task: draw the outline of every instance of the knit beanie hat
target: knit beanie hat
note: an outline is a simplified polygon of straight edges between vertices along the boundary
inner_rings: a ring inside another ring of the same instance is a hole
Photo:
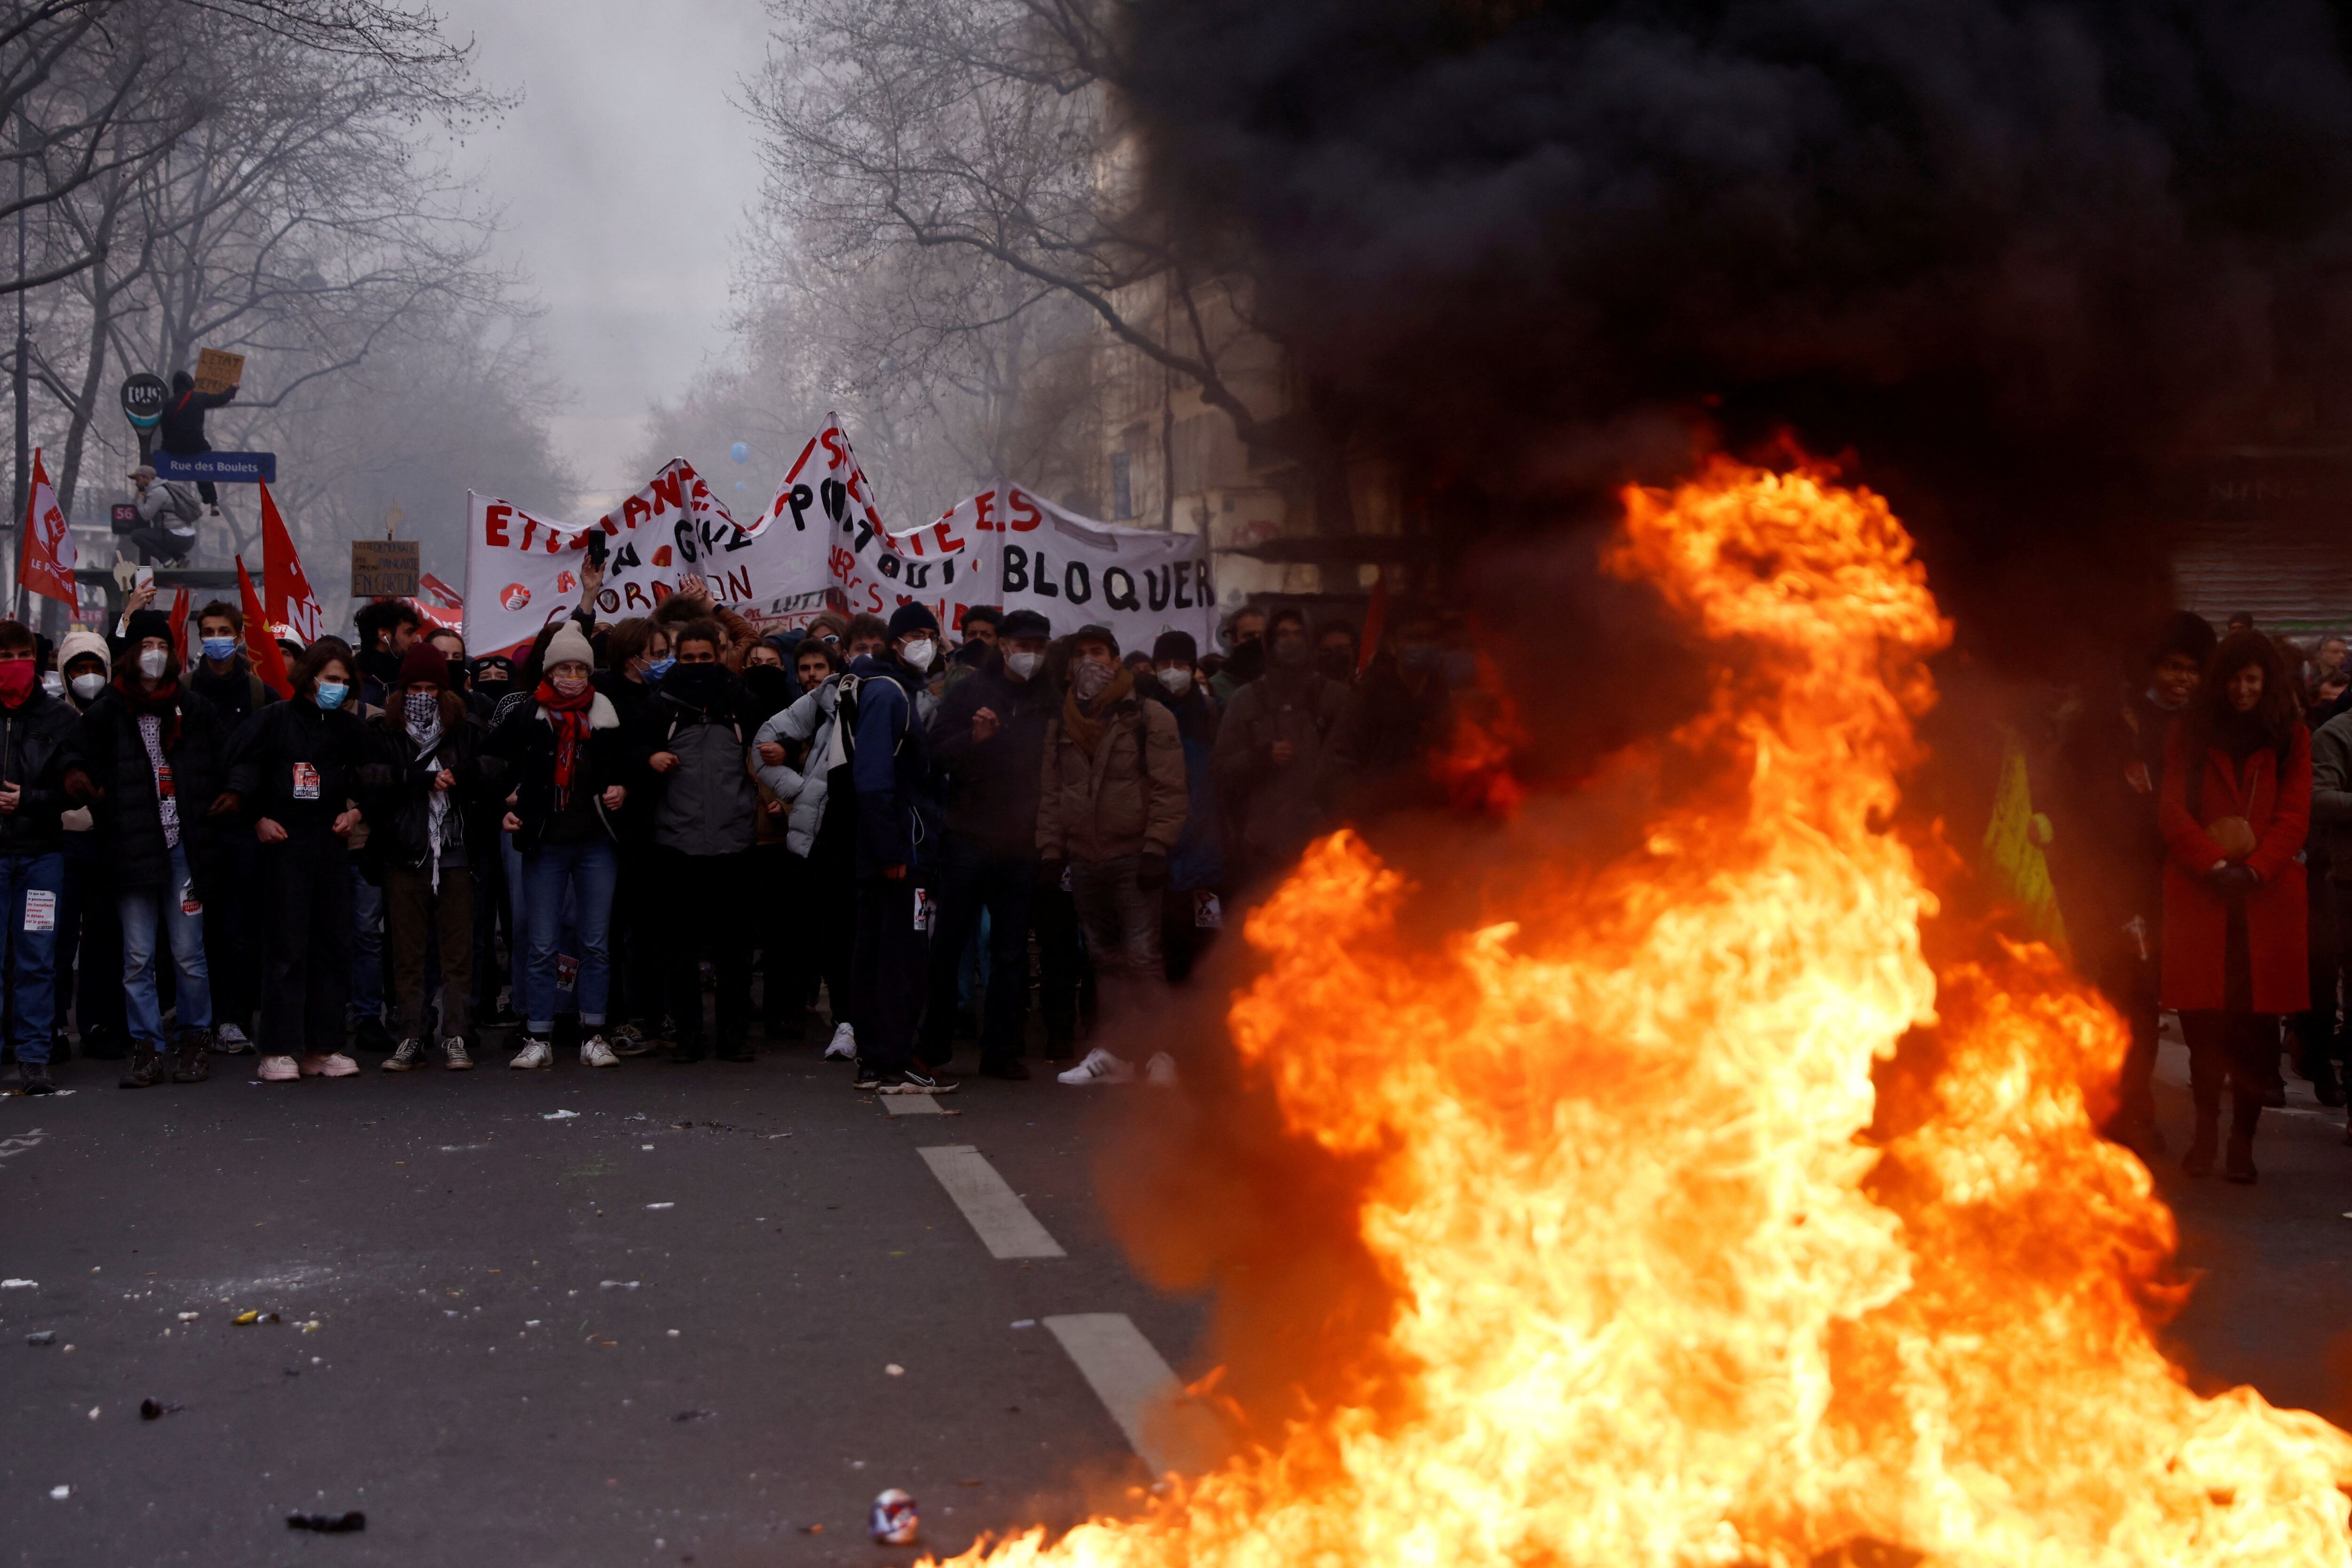
[[[899,605],[887,621],[887,634],[893,643],[911,631],[921,629],[936,633],[939,628],[937,618],[928,607],[918,602]]]
[[[576,661],[593,668],[597,660],[587,637],[580,630],[576,621],[568,618],[547,645],[542,664],[542,669],[551,669],[560,663]]]
[[[448,679],[447,657],[429,643],[419,640],[409,647],[400,665],[396,684],[404,688],[417,682],[429,682],[436,686],[446,686]]]

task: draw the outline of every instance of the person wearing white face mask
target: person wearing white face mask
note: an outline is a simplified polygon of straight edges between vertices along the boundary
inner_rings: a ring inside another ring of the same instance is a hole
[[[254,900],[259,879],[258,846],[249,834],[231,832],[220,836],[227,870],[206,913],[207,960],[213,985],[215,1053],[236,1055],[252,1050],[248,1035],[259,996],[260,971],[258,910]],[[187,676],[189,688],[215,706],[226,731],[233,735],[251,715],[278,698],[256,672],[244,651],[245,619],[238,605],[217,600],[205,605],[196,615],[200,655]]]
[[[89,1059],[115,1060],[127,1055],[126,1015],[121,984],[121,933],[113,880],[90,805],[81,805],[66,811],[60,820],[66,860],[65,889],[58,911],[58,1015],[61,1019],[70,994],[79,1053]],[[86,712],[108,689],[110,651],[104,637],[85,627],[68,631],[58,647],[57,662],[65,682],[67,702],[79,713]]]
[[[123,944],[122,983],[133,1056],[123,1087],[148,1088],[163,1077],[163,1028],[154,966],[159,947],[168,939],[176,973],[177,1034],[172,1076],[184,1083],[205,1078],[212,1018],[202,910],[222,871],[215,820],[236,805],[221,790],[226,739],[213,705],[183,687],[168,616],[143,608],[131,615],[113,683],[82,716],[66,760],[65,789],[77,804],[93,804],[103,852],[115,877]]]
[[[355,932],[349,841],[362,819],[355,801],[366,741],[354,696],[355,660],[348,645],[330,636],[311,644],[291,671],[295,697],[263,708],[239,731],[231,751],[230,787],[259,849],[264,983],[258,1032],[259,1078],[287,1082],[300,1077],[350,1078],[359,1068],[344,1048]]]
[[[1022,1059],[1027,990],[1030,905],[1037,870],[1036,824],[1042,760],[1049,721],[1061,704],[1061,690],[1043,671],[1052,629],[1044,615],[1017,609],[996,625],[994,643],[976,667],[950,687],[929,728],[941,782],[945,824],[936,877],[937,914],[929,963],[929,998],[920,1037],[922,1058],[944,1065],[952,1054],[962,955],[987,914],[988,943],[980,1035],[980,1072],[986,1077],[1020,1080],[1030,1076]]]

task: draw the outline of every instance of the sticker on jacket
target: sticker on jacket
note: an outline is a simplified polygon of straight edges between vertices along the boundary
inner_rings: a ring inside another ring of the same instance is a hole
[[[180,906],[184,915],[194,916],[202,914],[203,906],[194,891],[193,881],[183,883],[180,892]]]
[[[1074,874],[1072,866],[1066,862],[1061,870],[1058,886],[1061,892],[1070,893],[1074,892]]]
[[[934,930],[937,913],[937,904],[928,889],[919,887],[913,889],[913,931],[928,934]]]
[[[557,989],[569,991],[575,989],[579,970],[579,960],[574,956],[559,952],[556,959]]]
[[[1194,925],[1197,930],[1222,930],[1223,917],[1221,900],[1214,891],[1202,888],[1194,892]]]
[[[58,894],[55,890],[34,889],[26,892],[25,912],[22,929],[26,931],[52,931],[57,926]]]
[[[297,761],[292,765],[292,797],[298,801],[318,801],[320,797],[320,779],[317,770],[311,763]]]

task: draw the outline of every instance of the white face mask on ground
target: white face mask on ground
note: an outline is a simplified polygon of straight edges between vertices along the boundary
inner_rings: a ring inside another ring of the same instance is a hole
[[[1192,683],[1192,673],[1189,668],[1176,667],[1158,671],[1158,679],[1171,695],[1181,696],[1189,691]]]
[[[1012,674],[1024,680],[1033,678],[1044,663],[1044,656],[1040,653],[1022,651],[1010,653],[1005,656],[1005,666]]]
[[[909,639],[903,646],[901,657],[908,667],[918,671],[928,670],[934,656],[936,645],[929,638]]]
[[[139,652],[137,662],[141,675],[147,679],[159,679],[164,675],[169,660],[169,652],[162,648],[148,648]]]

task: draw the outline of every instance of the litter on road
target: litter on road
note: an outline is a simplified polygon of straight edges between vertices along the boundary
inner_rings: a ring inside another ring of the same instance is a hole
[[[37,1289],[37,1282],[29,1279],[16,1278],[0,1279],[0,1289]]]
[[[54,1343],[56,1339],[56,1330],[32,1331],[26,1335],[26,1344],[33,1346],[45,1346]]]
[[[64,1485],[51,1487],[48,1495],[54,1500],[64,1500],[70,1497],[71,1491],[71,1487]]]
[[[142,1420],[153,1421],[165,1415],[181,1411],[184,1406],[174,1403],[162,1403],[147,1397],[141,1402],[140,1412]]]
[[[327,1533],[362,1532],[365,1528],[365,1514],[359,1510],[351,1510],[340,1515],[318,1513],[299,1513],[289,1515],[287,1521],[289,1529]]]
[[[645,1205],[647,1210],[665,1210],[673,1209],[676,1205],[674,1202],[657,1202],[648,1204]]]
[[[551,1121],[577,1119],[581,1113],[568,1109],[543,1114],[542,1119]]]

